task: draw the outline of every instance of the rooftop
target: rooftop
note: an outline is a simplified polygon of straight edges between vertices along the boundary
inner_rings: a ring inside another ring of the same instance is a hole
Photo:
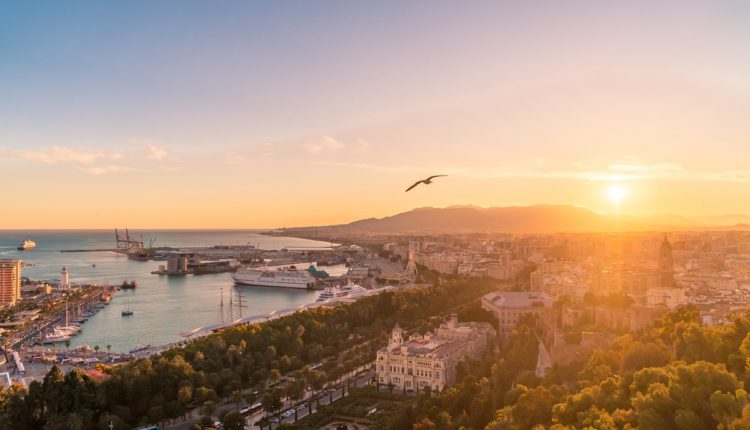
[[[554,302],[554,298],[548,294],[544,293],[530,292],[495,292],[487,294],[482,299],[497,306],[510,307],[550,307]]]

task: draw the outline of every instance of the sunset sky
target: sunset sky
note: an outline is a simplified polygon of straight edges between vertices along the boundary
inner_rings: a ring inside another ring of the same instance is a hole
[[[388,215],[418,207],[469,204],[485,206],[569,203],[605,213],[699,215],[750,213],[750,2],[492,2],[419,1],[401,2],[255,2],[245,1],[25,2],[0,0],[0,228],[96,228],[271,227],[332,224]],[[413,181],[432,174],[449,174],[431,185],[403,193]]]

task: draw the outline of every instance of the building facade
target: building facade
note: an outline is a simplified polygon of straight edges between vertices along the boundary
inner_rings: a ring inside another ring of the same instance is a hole
[[[459,323],[455,314],[450,320],[439,327],[436,335],[429,333],[419,336],[412,336],[405,340],[403,331],[398,325],[394,327],[388,345],[377,352],[376,369],[378,382],[382,385],[391,384],[396,390],[407,391],[421,391],[429,387],[433,390],[439,391],[455,383],[457,364],[468,359],[477,359],[495,335],[495,330],[487,323],[468,322]]]
[[[523,315],[534,315],[544,322],[550,315],[551,307],[554,302],[554,298],[548,294],[542,293],[520,292],[494,292],[486,295],[482,298],[482,307],[486,310],[493,313],[498,320],[498,331],[501,338],[507,338]]]
[[[20,298],[21,272],[22,274],[21,264],[21,260],[0,260],[0,306],[13,306]]]

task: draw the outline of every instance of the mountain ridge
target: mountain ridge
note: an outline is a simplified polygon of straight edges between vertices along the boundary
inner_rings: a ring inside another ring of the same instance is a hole
[[[285,229],[293,231],[316,229],[385,234],[403,234],[416,233],[425,234],[502,232],[513,233],[577,233],[662,230],[709,229],[725,230],[735,228],[744,230],[748,228],[747,224],[740,223],[723,225],[711,225],[705,222],[702,217],[691,218],[676,215],[642,216],[603,214],[578,206],[562,204],[539,204],[527,206],[483,207],[471,205],[454,205],[442,208],[422,207],[380,218],[371,217],[354,221],[350,223],[320,227],[304,227]],[[728,215],[726,216],[705,217],[705,220],[745,220],[745,215]]]

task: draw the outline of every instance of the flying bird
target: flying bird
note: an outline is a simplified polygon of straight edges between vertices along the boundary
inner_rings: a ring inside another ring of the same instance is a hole
[[[420,180],[416,182],[404,191],[407,192],[411,190],[420,184],[424,184],[427,185],[431,184],[433,179],[439,177],[444,177],[448,175],[434,175],[422,180]]]

